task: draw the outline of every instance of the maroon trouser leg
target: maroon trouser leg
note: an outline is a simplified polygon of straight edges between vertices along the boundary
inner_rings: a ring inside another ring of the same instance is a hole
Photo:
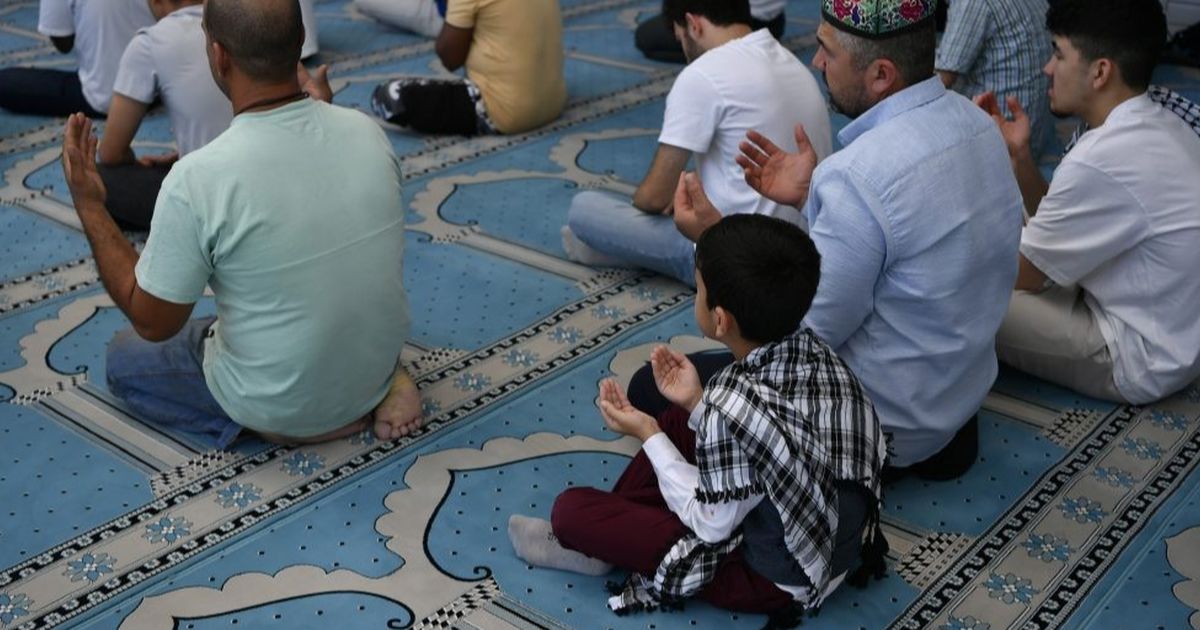
[[[630,571],[652,577],[667,551],[689,531],[667,505],[661,494],[652,465],[643,451],[639,451],[610,492],[589,488],[572,488],[560,494],[553,507],[551,519],[555,535],[564,546]],[[731,554],[722,562],[714,578],[698,597],[718,607],[744,612],[768,613],[788,605],[792,598],[746,564],[739,550]],[[688,462],[695,463],[695,434],[687,425],[688,414],[680,407],[673,407],[660,416],[658,424]]]

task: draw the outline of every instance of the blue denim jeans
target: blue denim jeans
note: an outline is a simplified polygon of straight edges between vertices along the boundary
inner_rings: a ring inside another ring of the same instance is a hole
[[[243,428],[229,417],[212,395],[206,384],[203,372],[203,346],[209,330],[216,317],[189,320],[181,331],[169,340],[159,343],[145,341],[130,328],[118,333],[109,344],[107,352],[107,381],[110,392],[124,401],[144,422],[187,433],[210,448],[223,449],[233,442]]]
[[[690,286],[695,286],[694,271],[695,246],[691,241],[678,232],[672,217],[645,213],[632,206],[628,199],[611,193],[584,190],[574,196],[568,214],[567,225],[578,239],[593,249],[636,266],[655,271],[674,278]]]

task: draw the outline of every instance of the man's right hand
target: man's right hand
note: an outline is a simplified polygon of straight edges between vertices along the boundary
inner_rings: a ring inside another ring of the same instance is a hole
[[[1012,117],[1011,121],[1006,118],[1000,108],[998,98],[994,92],[989,91],[974,98],[973,101],[995,121],[1005,141],[1010,156],[1014,158],[1029,152],[1032,133],[1031,123],[1019,100],[1013,96],[1007,97],[1007,105]]]
[[[76,209],[80,210],[89,206],[104,206],[107,196],[106,188],[100,176],[96,163],[96,156],[98,140],[92,132],[92,121],[80,112],[69,117],[65,126],[62,160],[65,178]]]
[[[742,142],[739,147],[741,154],[735,160],[743,168],[746,182],[763,196],[777,203],[798,208],[802,207],[807,199],[813,173],[817,167],[818,157],[802,125],[796,125],[795,136],[798,153],[788,153],[754,130],[747,132],[747,141]]]
[[[650,358],[652,370],[656,385],[659,391],[666,399],[690,412],[699,404],[703,394],[702,385],[695,367],[685,355],[664,345],[655,346]]]
[[[315,100],[331,103],[334,95],[328,79],[328,64],[323,64],[310,74],[307,69],[302,63],[297,63],[297,79],[302,90]]]

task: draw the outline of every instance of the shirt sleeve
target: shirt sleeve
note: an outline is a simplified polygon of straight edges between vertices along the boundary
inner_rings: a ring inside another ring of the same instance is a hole
[[[992,30],[990,23],[992,19],[986,2],[975,0],[969,0],[958,2],[952,2],[949,6],[946,29],[937,51],[935,67],[939,70],[954,72],[962,74],[968,72],[982,53],[988,35]]]
[[[1140,243],[1149,234],[1149,225],[1142,207],[1126,188],[1104,172],[1082,163],[1068,160],[1063,162],[1055,174],[1050,189],[1022,234],[1020,252],[1036,267],[1059,286],[1076,284],[1099,267]]]
[[[180,304],[191,304],[199,300],[212,273],[213,267],[198,220],[186,198],[179,189],[179,180],[173,171],[165,180],[156,204],[149,237],[135,270],[138,287],[161,300]]]
[[[38,32],[49,37],[65,37],[74,35],[75,29],[73,15],[68,0],[40,0]]]
[[[653,436],[644,443],[643,447],[656,473],[660,489],[668,506],[693,533],[706,542],[715,543],[727,540],[746,517],[762,500],[762,495],[756,495],[740,501],[711,504],[703,504],[696,500],[696,492],[699,487],[699,472],[697,467],[687,462],[664,432]]]
[[[152,104],[158,95],[158,79],[153,55],[150,44],[150,36],[144,32],[139,32],[130,42],[122,55],[113,91],[124,96],[144,104]]]
[[[879,217],[884,216],[882,206],[877,197],[852,181],[844,170],[828,170],[821,175],[819,184],[814,184],[806,210],[811,236],[821,256],[821,277],[816,296],[804,321],[820,338],[835,349],[842,345],[862,324],[873,308],[875,287],[883,270],[886,258],[886,240]]]
[[[722,117],[723,101],[708,78],[693,68],[685,68],[677,78],[667,98],[663,124],[658,142],[698,153],[706,153],[712,142],[718,123]]]
[[[469,29],[475,27],[476,17],[479,9],[478,4],[478,0],[448,0],[444,19],[447,24],[458,28]]]

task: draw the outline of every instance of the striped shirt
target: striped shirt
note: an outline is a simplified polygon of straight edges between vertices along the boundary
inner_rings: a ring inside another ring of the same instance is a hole
[[[1043,151],[1053,132],[1053,124],[1049,109],[1048,80],[1041,70],[1052,56],[1052,38],[1045,26],[1045,18],[1048,8],[1047,0],[955,0],[950,3],[946,29],[937,52],[936,67],[939,71],[955,72],[960,77],[954,88],[970,98],[988,91],[994,91],[999,98],[1002,110],[1007,114],[1006,96],[1013,95],[1018,98],[1027,112],[1033,125],[1033,147],[1036,155]]]

